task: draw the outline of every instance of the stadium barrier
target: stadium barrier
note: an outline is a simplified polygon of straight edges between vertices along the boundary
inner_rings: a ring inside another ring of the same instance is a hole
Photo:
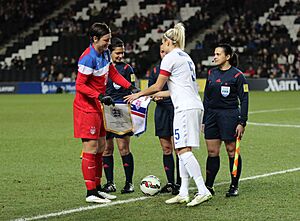
[[[249,90],[256,91],[264,91],[268,92],[277,91],[296,91],[300,90],[300,79],[272,79],[263,78],[259,79],[247,79],[249,86]],[[203,92],[205,87],[206,79],[197,79],[197,82],[200,88],[200,92]],[[148,84],[148,80],[141,80],[141,89],[145,88]]]
[[[4,83],[0,82],[0,94],[46,94],[65,93],[75,93],[75,82],[24,82]]]
[[[75,93],[75,82],[10,82],[4,83],[6,82],[0,82],[0,94],[44,94],[67,93]],[[280,91],[300,91],[300,79],[269,79],[263,78],[261,79],[248,79],[249,86],[249,90],[256,91],[263,91],[267,92]],[[205,91],[204,90],[206,79],[197,79],[198,84],[201,92]],[[148,84],[148,80],[140,80],[140,84],[141,89],[145,89]]]

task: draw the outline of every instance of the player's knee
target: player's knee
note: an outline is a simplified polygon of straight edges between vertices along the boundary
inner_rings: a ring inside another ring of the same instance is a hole
[[[109,156],[113,155],[114,149],[113,147],[106,146],[103,153],[103,156]]]
[[[171,146],[162,146],[163,153],[164,155],[168,155],[172,154],[173,150]]]
[[[129,154],[130,152],[130,151],[129,147],[125,146],[121,146],[123,147],[119,147],[119,151],[121,156],[125,156]]]
[[[235,154],[235,150],[228,150],[227,152],[229,157],[232,158],[234,158]]]
[[[210,157],[214,157],[219,156],[219,154],[220,148],[216,146],[208,146],[207,150],[209,158]]]

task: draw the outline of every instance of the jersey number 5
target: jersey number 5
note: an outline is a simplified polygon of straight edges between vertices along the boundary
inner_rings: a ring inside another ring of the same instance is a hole
[[[193,81],[197,80],[196,79],[196,75],[195,71],[193,67],[193,63],[189,61],[186,62],[188,63],[191,73],[192,82]]]
[[[179,131],[179,129],[176,129],[174,130],[175,136],[174,135],[175,140],[179,140],[180,136]]]

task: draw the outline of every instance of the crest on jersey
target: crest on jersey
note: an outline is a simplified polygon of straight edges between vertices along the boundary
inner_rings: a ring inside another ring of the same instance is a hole
[[[141,102],[142,103],[140,100],[136,100],[135,105],[136,109],[139,110],[141,106]]]
[[[221,93],[223,97],[227,97],[230,93],[230,87],[228,86],[221,86]]]
[[[109,61],[108,53],[104,53],[104,55],[105,59]]]
[[[113,85],[116,90],[120,89],[121,87],[121,86],[113,82]]]
[[[96,130],[95,126],[91,126],[90,128],[90,132],[93,136],[96,132]]]

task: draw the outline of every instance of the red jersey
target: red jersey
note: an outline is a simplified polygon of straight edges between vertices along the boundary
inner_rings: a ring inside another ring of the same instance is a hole
[[[83,53],[79,58],[78,67],[78,72],[76,82],[76,93],[74,101],[73,106],[85,112],[101,112],[100,103],[97,97],[101,94],[105,94],[108,77],[112,79],[112,81],[120,85],[125,88],[129,88],[131,84],[121,75],[118,72],[115,68],[111,63],[110,58],[110,54],[109,49],[100,54],[96,51],[91,44]]]

